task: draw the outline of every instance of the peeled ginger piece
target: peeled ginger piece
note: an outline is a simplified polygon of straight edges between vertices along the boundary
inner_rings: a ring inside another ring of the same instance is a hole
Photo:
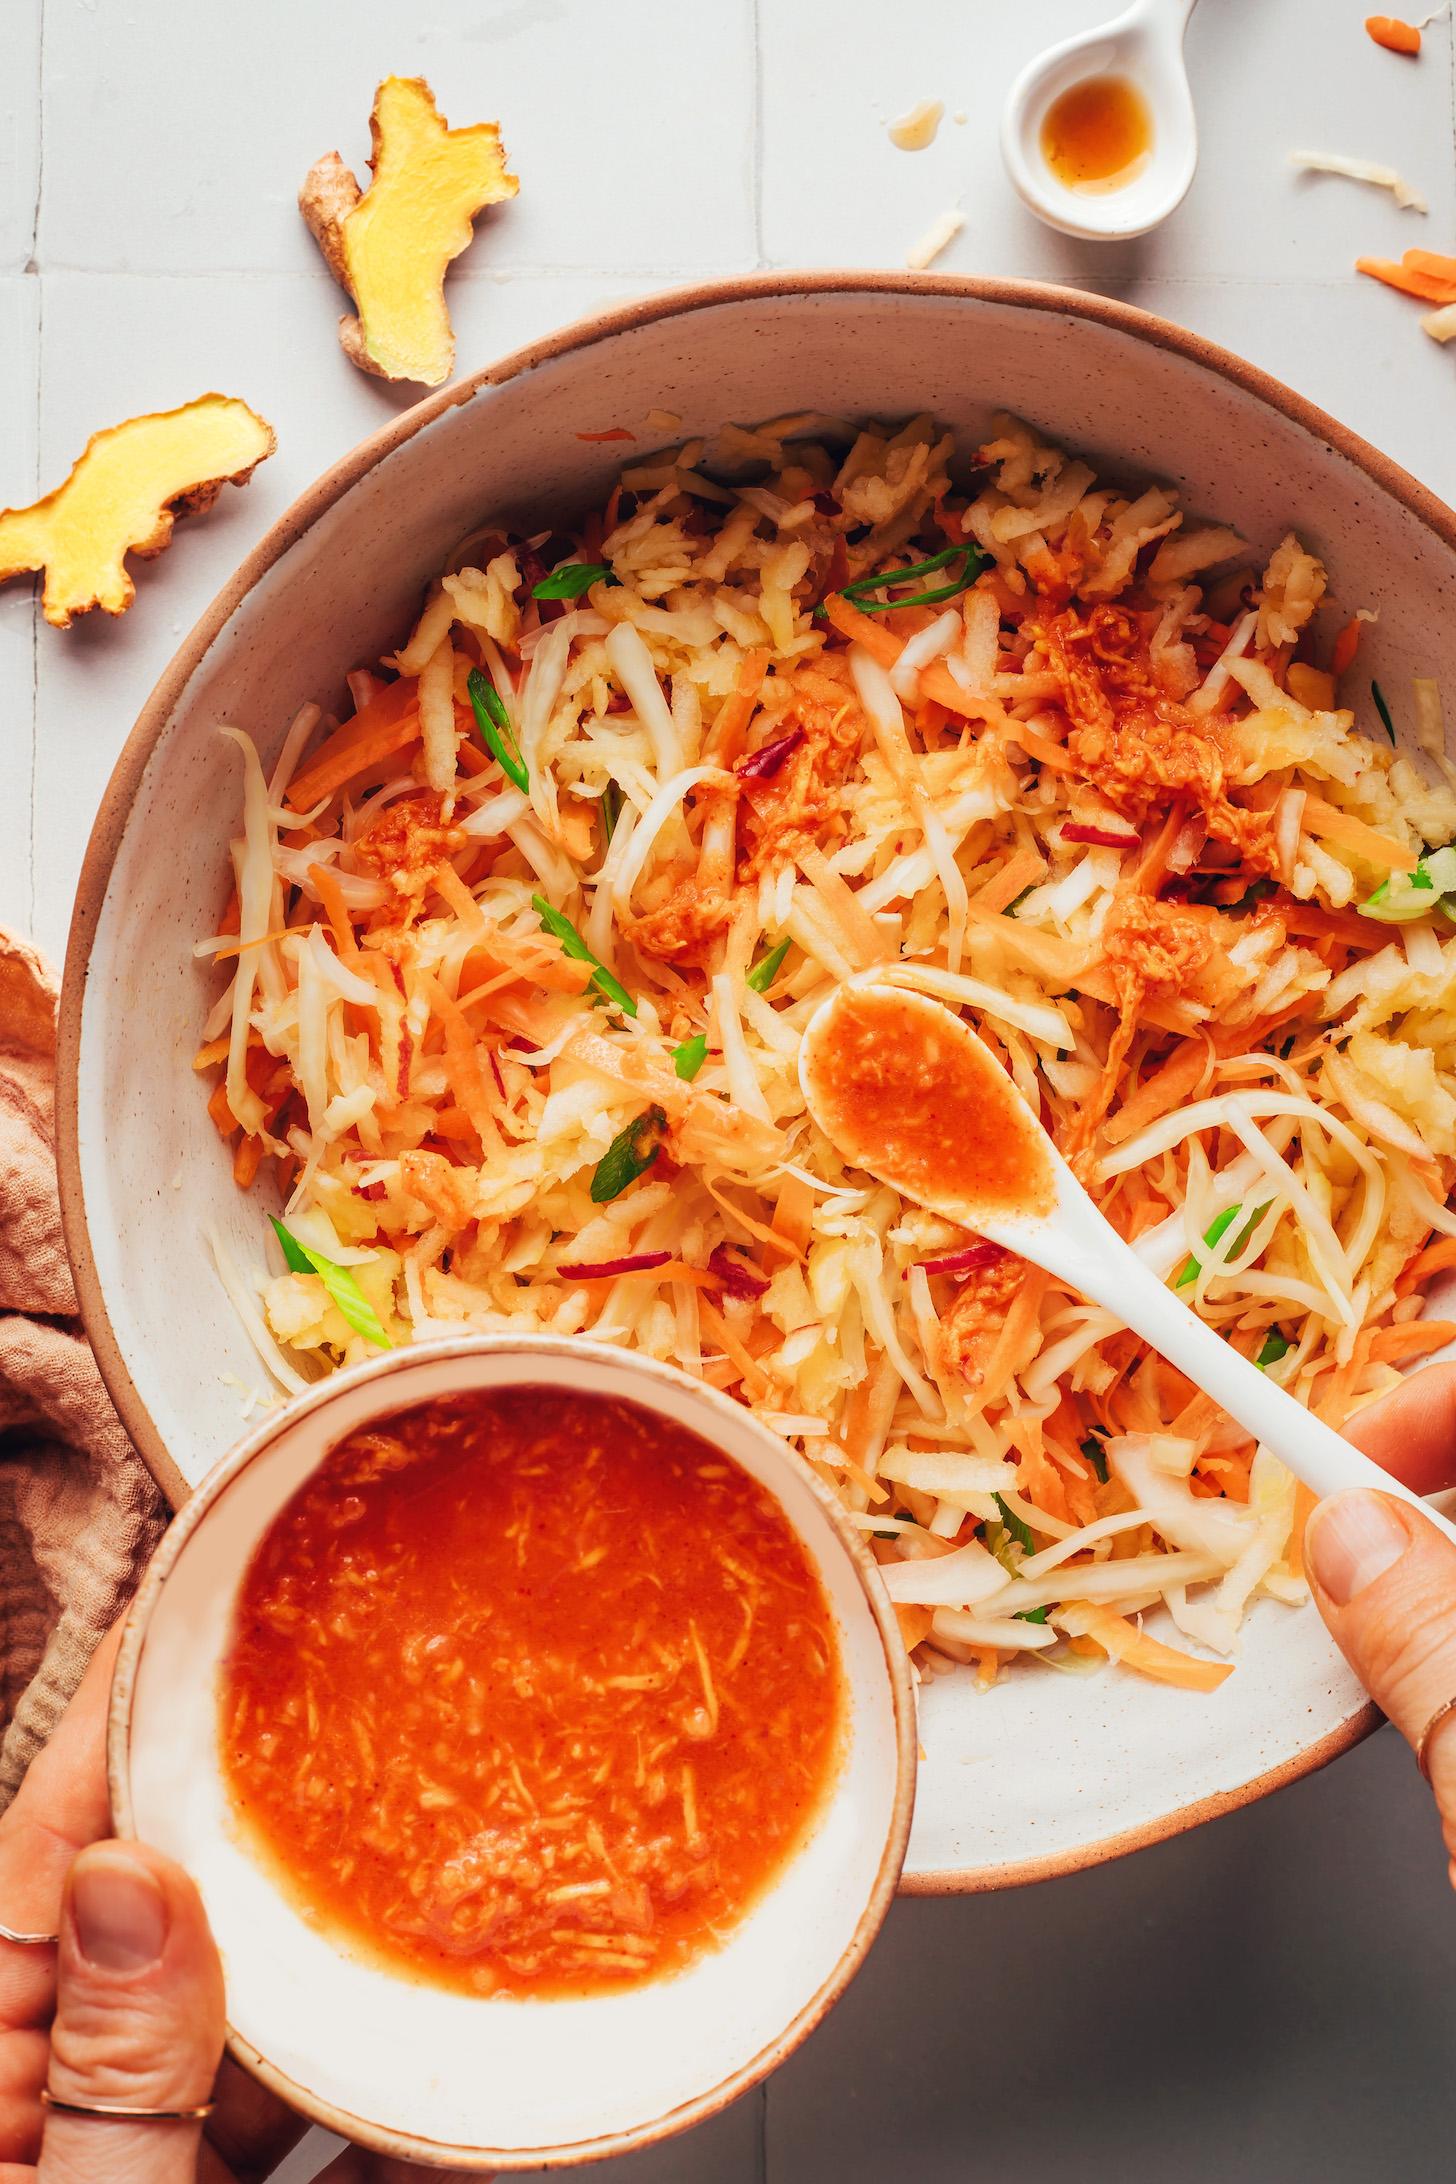
[[[211,392],[171,412],[144,415],[95,433],[61,487],[28,508],[0,512],[0,581],[44,569],[43,612],[53,626],[68,628],[74,616],[98,607],[112,616],[125,612],[136,595],[125,557],[154,558],[170,544],[175,515],[201,512],[211,506],[227,482],[242,484],[277,445],[272,428],[242,401]]]
[[[442,291],[448,264],[470,244],[474,217],[488,205],[517,194],[518,180],[507,172],[498,124],[488,122],[452,131],[440,115],[425,81],[390,76],[379,86],[371,116],[371,184],[363,193],[336,151],[315,162],[300,193],[299,206],[331,269],[354,303],[358,316],[340,322],[340,342],[353,363],[378,376],[437,385],[448,379],[454,363],[454,338]]]

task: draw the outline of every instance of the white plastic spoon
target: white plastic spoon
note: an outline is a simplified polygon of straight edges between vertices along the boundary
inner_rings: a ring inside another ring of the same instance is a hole
[[[1374,1488],[1419,1508],[1454,1542],[1456,1526],[1308,1411],[1183,1304],[1118,1235],[1090,1199],[985,1044],[949,1008],[918,993],[867,981],[842,985],[811,1019],[800,1050],[799,1077],[812,1118],[844,1158],[922,1205],[1062,1278],[1139,1335],[1220,1405],[1320,1497],[1352,1487]]]
[[[1192,182],[1198,157],[1196,117],[1183,54],[1184,34],[1196,0],[1137,0],[1117,19],[1071,38],[1036,57],[1012,85],[1003,114],[1001,149],[1012,184],[1033,212],[1064,233],[1091,239],[1123,239],[1147,232],[1178,208]],[[1052,103],[1076,84],[1102,76],[1126,78],[1142,96],[1151,116],[1152,138],[1146,163],[1124,185],[1098,194],[1070,186],[1053,171],[1042,150],[1042,127]]]

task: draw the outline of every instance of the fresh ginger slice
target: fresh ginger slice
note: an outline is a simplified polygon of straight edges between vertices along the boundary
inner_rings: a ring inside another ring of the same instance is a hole
[[[354,301],[358,316],[340,321],[340,342],[353,363],[380,377],[437,385],[448,379],[454,364],[454,339],[442,288],[448,266],[471,242],[473,218],[488,205],[517,194],[518,180],[507,172],[498,124],[488,122],[452,131],[441,117],[427,82],[390,76],[378,88],[371,117],[371,183],[363,194],[336,151],[322,157],[309,172],[299,198],[300,209],[332,272]]]
[[[129,552],[145,560],[159,555],[170,543],[175,515],[201,512],[211,506],[227,482],[242,484],[277,445],[272,428],[242,401],[211,392],[171,412],[144,415],[95,433],[63,484],[31,507],[0,512],[0,581],[44,568],[43,612],[57,628],[98,606],[112,616],[125,612],[136,594],[124,561]]]

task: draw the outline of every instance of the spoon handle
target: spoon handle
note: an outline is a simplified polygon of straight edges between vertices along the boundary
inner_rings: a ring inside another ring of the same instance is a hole
[[[1076,1286],[1140,1336],[1205,1391],[1321,1498],[1349,1488],[1371,1488],[1419,1508],[1446,1536],[1456,1543],[1456,1525],[1309,1411],[1184,1305],[1087,1203],[1098,1232],[1084,1241],[1059,1223],[1033,1229],[1008,1222],[981,1231]]]

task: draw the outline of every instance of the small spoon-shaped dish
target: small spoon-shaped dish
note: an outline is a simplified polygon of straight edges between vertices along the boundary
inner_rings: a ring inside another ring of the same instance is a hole
[[[1196,0],[1137,0],[1117,19],[1067,40],[1032,60],[1013,84],[1003,112],[1002,149],[1010,180],[1028,207],[1050,225],[1066,233],[1087,239],[1123,239],[1143,234],[1165,220],[1185,198],[1199,159],[1196,118],[1183,53],[1184,34]],[[1042,144],[1048,113],[1063,95],[1095,80],[1128,83],[1147,109],[1151,135],[1143,162],[1117,185],[1095,190],[1073,185],[1052,167]]]
[[[927,1208],[1047,1270],[1117,1317],[1206,1392],[1320,1497],[1349,1488],[1373,1488],[1414,1505],[1455,1542],[1456,1526],[1334,1432],[1188,1309],[1138,1257],[1095,1206],[978,1035],[940,1002],[886,984],[843,985],[814,1015],[801,1045],[800,1079],[811,1116],[845,1159]]]

